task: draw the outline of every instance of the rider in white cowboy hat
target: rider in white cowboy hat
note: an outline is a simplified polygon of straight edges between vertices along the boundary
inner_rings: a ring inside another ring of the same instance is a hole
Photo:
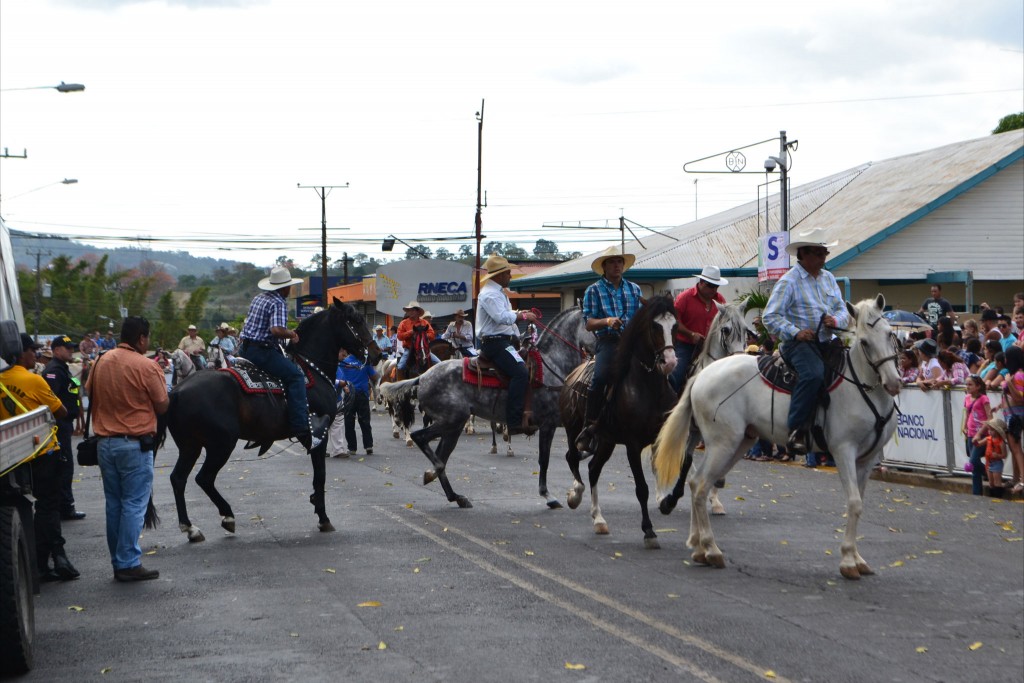
[[[193,361],[200,370],[206,367],[206,359],[204,355],[206,351],[206,345],[204,341],[197,333],[197,328],[193,323],[187,326],[187,334],[179,342],[177,348],[185,352]]]
[[[387,335],[384,326],[377,324],[374,329],[374,340],[385,358],[390,355],[393,350],[393,346],[391,340]]]
[[[265,371],[281,379],[287,399],[288,421],[293,435],[309,452],[319,445],[329,424],[327,416],[317,416],[312,420],[309,415],[304,376],[300,369],[282,353],[281,344],[286,341],[296,343],[300,340],[297,333],[287,327],[288,312],[287,301],[291,286],[302,282],[302,278],[292,278],[287,268],[277,267],[272,270],[269,276],[259,281],[258,286],[263,291],[252,300],[247,317],[241,331],[241,349],[239,355]]]
[[[788,424],[790,435],[786,450],[792,454],[806,454],[810,447],[808,429],[813,420],[819,392],[824,382],[824,366],[821,349],[834,337],[832,329],[847,327],[850,319],[844,300],[834,276],[824,268],[831,247],[836,246],[837,242],[826,242],[824,229],[815,229],[792,237],[786,251],[799,260],[776,284],[762,317],[763,323],[769,332],[781,342],[781,355],[798,372],[798,380],[791,397]]]
[[[442,338],[448,341],[465,357],[472,357],[477,355],[474,345],[474,337],[472,324],[466,320],[466,312],[462,309],[457,309],[454,314],[454,320],[450,322],[442,336]]]
[[[722,277],[719,268],[713,265],[706,265],[698,276],[695,286],[682,292],[675,298],[674,305],[677,322],[674,337],[674,348],[678,364],[670,377],[670,383],[677,393],[681,393],[693,357],[704,340],[718,311],[718,304],[725,304],[725,299],[718,291],[720,286],[728,284],[728,280]]]
[[[494,363],[502,373],[509,377],[509,386],[506,398],[506,428],[509,434],[523,433],[532,434],[536,428],[529,420],[529,415],[524,415],[524,405],[529,376],[524,362],[514,347],[520,331],[515,323],[520,320],[534,322],[538,319],[533,312],[513,310],[504,289],[511,280],[512,273],[511,266],[505,258],[492,253],[483,264],[486,273],[481,276],[476,317],[476,329],[481,340],[480,353]]]
[[[617,247],[611,246],[597,256],[592,263],[592,270],[602,277],[586,289],[583,301],[583,316],[587,330],[593,332],[597,338],[593,379],[589,388],[585,419],[586,425],[575,442],[583,458],[589,457],[594,451],[594,429],[604,406],[605,394],[621,332],[643,303],[642,293],[639,286],[623,278],[623,273],[635,263],[635,255],[623,252]]]
[[[422,334],[426,336],[427,345],[435,339],[436,334],[432,326],[424,318],[425,311],[417,301],[413,300],[403,308],[407,317],[400,322],[398,329],[398,338],[402,343],[404,350],[396,366],[396,379],[401,380],[406,379],[408,363],[415,345],[414,343],[416,336]],[[430,353],[431,363],[439,363],[441,359]]]

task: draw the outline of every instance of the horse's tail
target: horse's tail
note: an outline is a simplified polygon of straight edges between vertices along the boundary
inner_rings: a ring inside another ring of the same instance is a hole
[[[692,417],[691,389],[694,382],[688,382],[680,399],[667,418],[652,446],[653,454],[652,464],[656,474],[659,488],[665,490],[670,489],[679,476],[689,436]]]
[[[415,410],[413,406],[413,401],[416,397],[419,381],[419,377],[412,379],[389,383],[382,386],[380,390],[385,403],[391,407],[403,426],[409,427],[415,421]]]

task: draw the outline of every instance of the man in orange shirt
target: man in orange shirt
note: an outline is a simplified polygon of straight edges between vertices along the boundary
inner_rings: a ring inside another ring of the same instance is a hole
[[[123,320],[118,347],[100,356],[89,376],[87,387],[90,398],[94,431],[99,437],[98,456],[106,503],[106,537],[116,580],[125,582],[157,579],[160,572],[141,566],[141,549],[138,543],[152,491],[154,451],[157,416],[166,412],[169,403],[164,376],[160,367],[145,356],[149,346],[150,323],[142,317],[128,317]]]
[[[429,354],[429,345],[435,338],[435,332],[432,326],[422,318],[424,310],[416,301],[412,301],[403,309],[407,316],[399,325],[397,335],[402,344],[404,352],[397,364],[396,378],[400,381],[407,378],[407,366],[411,357],[422,349],[416,348],[417,339],[425,339],[426,350]],[[441,362],[434,354],[430,353],[431,364]]]

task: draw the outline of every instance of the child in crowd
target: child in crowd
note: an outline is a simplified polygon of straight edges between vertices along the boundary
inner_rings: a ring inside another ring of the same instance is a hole
[[[993,418],[984,423],[989,435],[981,439],[981,431],[974,439],[985,446],[985,465],[988,476],[990,495],[997,498],[1002,498],[1004,492],[1002,479],[1003,463],[1006,457],[1006,437],[1007,433],[1005,421],[1001,418]]]
[[[984,383],[978,375],[972,375],[967,378],[966,387],[967,392],[964,403],[964,415],[962,431],[966,439],[966,452],[970,460],[972,479],[972,494],[977,495],[982,495],[985,470],[982,460],[985,450],[983,445],[974,443],[974,439],[985,423],[992,418],[990,402],[985,392]]]
[[[996,391],[1001,390],[1008,374],[1005,364],[1005,353],[1001,351],[994,355],[993,361],[994,363],[994,370],[989,372],[986,381],[986,385],[989,390]]]
[[[1021,493],[1024,489],[1024,449],[1021,442],[1024,431],[1024,349],[1015,346],[1007,349],[1005,353],[1007,377],[1003,385],[1003,412],[1007,420],[1007,436],[1008,446],[1013,459],[1013,493]]]
[[[914,351],[907,349],[900,352],[899,366],[901,374],[901,380],[903,384],[914,384],[918,375],[917,359]]]

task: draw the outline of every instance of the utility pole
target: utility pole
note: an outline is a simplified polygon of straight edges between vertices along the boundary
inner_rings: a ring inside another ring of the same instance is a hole
[[[782,230],[789,232],[788,176],[789,158],[786,131],[782,130],[780,133],[780,146],[779,159],[781,159],[780,166],[780,176],[781,186],[780,193]]]
[[[486,204],[482,200],[482,142],[485,100],[482,98],[480,111],[475,114],[478,122],[478,158],[477,181],[477,196],[475,220],[476,255],[474,274],[475,284],[474,283],[473,306],[475,310],[480,287],[481,250],[482,234],[482,209]]]
[[[700,179],[694,179],[693,184],[694,184],[695,200],[695,221],[699,219],[698,210],[698,195],[697,184]]]
[[[34,252],[30,251],[26,251],[27,256],[35,256],[36,260],[36,283],[35,302],[34,339],[38,341],[41,310],[41,290],[42,292],[41,266],[40,257],[51,255],[50,251],[38,250]]]
[[[314,189],[321,199],[322,207],[322,222],[321,231],[322,243],[321,260],[322,282],[321,286],[322,292],[322,296],[326,298],[328,281],[327,280],[328,266],[327,243],[326,210],[326,197],[331,189],[344,189],[349,187],[349,182],[342,186],[304,186],[298,183],[297,187],[303,189]]]

